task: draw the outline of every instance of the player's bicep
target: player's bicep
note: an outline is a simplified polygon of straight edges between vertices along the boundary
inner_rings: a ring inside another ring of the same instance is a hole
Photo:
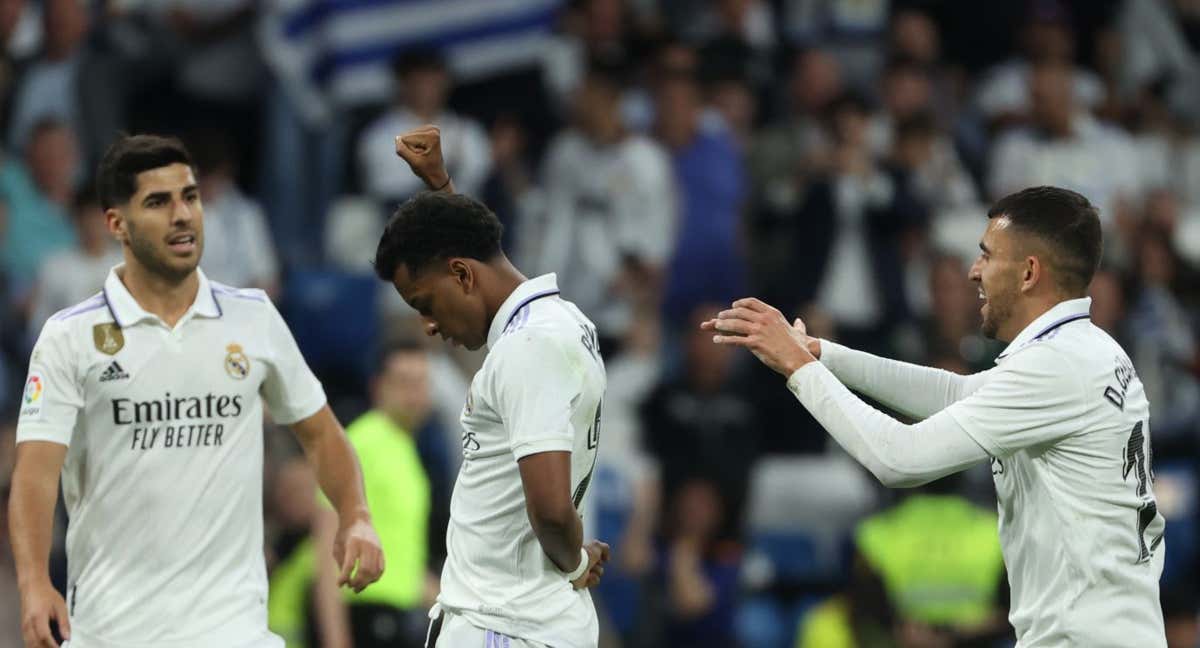
[[[562,451],[548,451],[528,455],[517,460],[526,502],[528,515],[535,528],[541,523],[565,522],[575,513],[570,493],[571,453]]]
[[[974,393],[949,407],[946,411],[964,430],[992,456],[1005,457],[1025,448],[1057,441],[1078,430],[1078,422],[1086,411],[1086,400],[1074,376],[1074,371],[1062,355],[1045,346],[1023,351],[999,369]]]
[[[17,441],[49,441],[65,446],[70,444],[79,413],[84,408],[84,391],[77,370],[77,356],[70,347],[70,340],[60,322],[47,322],[32,353],[29,370],[21,397],[17,430]]]

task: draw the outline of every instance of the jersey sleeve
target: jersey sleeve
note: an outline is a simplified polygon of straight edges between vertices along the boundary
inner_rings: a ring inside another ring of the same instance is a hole
[[[305,361],[288,327],[275,307],[268,302],[267,338],[272,341],[272,355],[268,368],[268,372],[261,389],[261,395],[269,408],[273,420],[282,425],[290,425],[315,414],[326,402],[326,396],[321,385]]]
[[[496,408],[509,435],[510,448],[516,459],[537,453],[553,451],[573,451],[576,432],[571,421],[572,413],[582,394],[583,368],[579,359],[571,356],[558,340],[539,332],[522,330],[510,334],[505,340],[493,377],[493,390]]]
[[[70,336],[65,322],[47,321],[31,354],[30,367],[21,397],[16,439],[18,443],[26,441],[49,441],[70,446],[77,418],[84,405],[84,390],[78,370],[77,354],[70,348]]]
[[[1036,344],[1018,352],[991,372],[988,381],[974,393],[952,405],[946,410],[970,436],[994,457],[1007,457],[1024,448],[1055,442],[1079,430],[1079,421],[1087,409],[1086,395],[1067,357],[1048,345]]]

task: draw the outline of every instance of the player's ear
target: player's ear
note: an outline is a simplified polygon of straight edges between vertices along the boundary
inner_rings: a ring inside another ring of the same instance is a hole
[[[463,259],[459,258],[454,258],[449,261],[449,269],[456,282],[465,293],[469,294],[475,289],[475,277],[473,269],[470,264]]]
[[[104,214],[109,231],[118,242],[125,243],[128,238],[127,229],[124,215],[121,210],[115,207],[111,207],[105,210]]]
[[[1022,281],[1021,286],[1022,290],[1028,290],[1033,288],[1043,277],[1045,269],[1038,257],[1034,256],[1027,256],[1024,263]]]

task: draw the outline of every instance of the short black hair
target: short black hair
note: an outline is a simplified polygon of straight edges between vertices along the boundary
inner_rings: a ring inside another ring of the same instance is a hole
[[[388,363],[394,356],[412,353],[427,353],[427,348],[418,341],[409,337],[399,337],[385,342],[381,347],[372,366],[372,377],[381,376],[386,369]]]
[[[426,47],[419,47],[403,50],[396,54],[391,62],[392,72],[395,78],[401,79],[418,70],[429,70],[447,72],[446,60],[440,51],[434,48]]]
[[[1052,256],[1050,263],[1056,270],[1055,276],[1061,290],[1070,295],[1084,295],[1097,269],[1102,255],[1102,230],[1097,209],[1082,194],[1054,186],[1036,186],[1007,195],[997,202],[988,212],[988,218],[1007,217],[1015,229],[1035,237],[1049,248]]]
[[[177,138],[145,134],[135,135],[122,135],[108,148],[99,165],[97,176],[97,191],[102,209],[106,210],[129,200],[137,191],[137,175],[145,171],[179,163],[193,166],[190,154]]]
[[[464,195],[439,192],[421,192],[399,206],[387,225],[379,243],[374,261],[375,271],[381,279],[391,282],[401,264],[405,265],[409,272],[415,275],[423,271],[433,262],[454,257],[470,258],[482,261],[489,261],[502,254],[501,241],[503,226],[495,214],[483,204]]]

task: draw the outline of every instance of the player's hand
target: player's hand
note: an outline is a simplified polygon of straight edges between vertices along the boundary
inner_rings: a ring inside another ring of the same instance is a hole
[[[357,594],[380,578],[384,570],[384,558],[379,537],[369,521],[362,518],[354,518],[347,524],[341,522],[333,547],[333,553],[335,560],[341,569],[337,583],[339,587],[350,586]]]
[[[593,587],[598,585],[604,572],[604,566],[610,558],[610,547],[606,543],[596,540],[584,544],[584,548],[588,555],[589,567],[582,576],[571,583],[576,590]]]
[[[406,132],[395,138],[396,153],[407,162],[413,172],[433,191],[448,187],[449,177],[444,161],[441,147],[440,130],[437,126],[425,125]]]
[[[819,342],[815,342],[816,354],[810,348],[815,341],[808,336],[802,321],[798,319],[790,325],[780,311],[755,298],[746,298],[734,302],[731,309],[720,312],[717,318],[700,324],[702,329],[716,332],[713,338],[714,343],[739,346],[749,349],[757,358],[769,367],[785,376],[790,376],[795,370],[808,363],[814,361],[819,353]]]
[[[47,580],[21,590],[20,594],[22,614],[22,634],[26,648],[54,648],[59,645],[53,636],[50,621],[54,620],[57,624],[59,632],[64,640],[70,640],[70,623],[66,603],[62,595]]]

